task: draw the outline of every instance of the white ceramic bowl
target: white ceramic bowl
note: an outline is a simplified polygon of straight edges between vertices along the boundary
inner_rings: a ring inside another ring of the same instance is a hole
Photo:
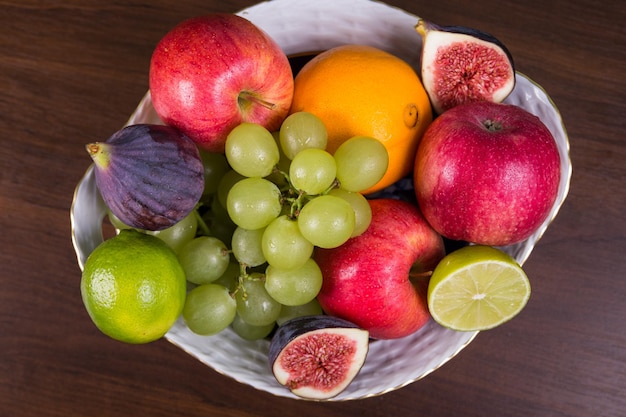
[[[239,13],[269,33],[281,46],[288,55],[320,51],[345,43],[369,44],[391,52],[418,68],[421,44],[421,39],[414,29],[418,17],[379,2],[364,0],[274,0],[258,4]],[[333,400],[357,399],[386,393],[404,386],[428,375],[452,358],[475,338],[477,332],[456,332],[441,327],[431,320],[427,325],[415,334],[396,340],[382,340],[372,343],[365,364],[357,377],[347,389]],[[278,396],[298,398],[276,382],[270,370],[267,357],[269,342],[265,340],[250,342],[241,339],[229,329],[215,336],[199,336],[188,330],[180,320],[166,335],[167,339],[218,372],[243,383]],[[552,132],[557,142],[561,158],[562,177],[557,200],[548,219],[530,238],[519,244],[502,248],[523,265],[536,243],[556,215],[568,192],[571,173],[568,139],[558,110],[543,89],[522,74],[517,74],[517,86],[506,102],[521,106],[540,117]],[[105,214],[105,207],[95,184],[93,169],[89,169],[77,186],[71,211],[72,239],[81,269],[89,253],[102,241],[102,221]],[[127,123],[161,123],[152,106],[149,91]]]

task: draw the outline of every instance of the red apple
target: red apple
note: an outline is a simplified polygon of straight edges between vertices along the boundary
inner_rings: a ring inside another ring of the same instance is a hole
[[[250,21],[233,14],[212,14],[186,20],[175,27],[160,40],[152,55],[149,77],[151,96],[154,107],[163,122],[178,128],[205,150],[213,152],[224,152],[224,143],[227,135],[234,127],[243,122],[259,123],[271,131],[278,129],[289,110],[293,94],[293,75],[287,57],[277,43]]]
[[[369,228],[362,234],[333,249],[317,249],[314,256],[322,272],[323,284],[317,298],[326,314],[346,319],[369,331],[372,338],[383,339],[399,338],[414,333],[426,323],[430,316],[425,297],[410,279],[410,274],[431,271],[445,254],[443,238],[432,229],[420,213],[416,205],[393,199],[369,200],[372,211],[372,219]]]
[[[414,173],[415,191],[421,211],[432,227],[445,237],[454,240],[462,240],[486,245],[505,246],[525,240],[546,220],[557,196],[560,178],[560,158],[553,135],[539,118],[518,106],[488,102],[477,102],[458,106],[443,113],[429,127],[423,136],[417,151]]]

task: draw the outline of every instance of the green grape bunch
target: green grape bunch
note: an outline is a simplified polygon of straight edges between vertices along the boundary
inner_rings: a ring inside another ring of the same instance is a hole
[[[363,233],[371,222],[371,210],[366,198],[361,192],[376,184],[385,174],[388,164],[387,151],[379,140],[359,135],[346,141],[332,154],[326,151],[327,131],[321,120],[309,112],[296,112],[287,117],[277,132],[271,132],[256,123],[241,123],[227,136],[224,154],[201,152],[205,170],[205,191],[199,205],[187,219],[156,235],[173,247],[186,274],[189,290],[182,315],[185,323],[192,332],[202,335],[216,334],[229,327],[243,339],[252,340],[267,337],[276,327],[290,318],[323,313],[316,299],[323,282],[322,272],[313,257],[315,247],[334,248]]]

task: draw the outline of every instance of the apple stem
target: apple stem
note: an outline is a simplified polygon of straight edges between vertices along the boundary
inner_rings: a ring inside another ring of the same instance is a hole
[[[259,97],[247,91],[244,91],[239,94],[238,100],[242,108],[245,102],[252,102],[260,105],[272,111],[276,106],[275,104],[262,99]]]
[[[414,279],[427,278],[431,276],[433,272],[434,271],[425,271],[423,272],[411,272],[409,273],[409,277]]]
[[[493,120],[487,120],[483,122],[483,124],[488,131],[497,131],[502,130],[502,125],[499,121]]]

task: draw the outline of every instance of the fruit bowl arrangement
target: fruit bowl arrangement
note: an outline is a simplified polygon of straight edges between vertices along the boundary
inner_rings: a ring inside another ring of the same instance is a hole
[[[345,44],[369,45],[394,54],[417,70],[420,66],[422,38],[415,28],[419,18],[406,12],[375,1],[363,0],[274,0],[261,3],[237,13],[268,33],[278,44],[287,56],[305,55],[327,50]],[[331,399],[337,401],[363,398],[382,394],[402,387],[424,377],[440,367],[452,358],[475,338],[477,331],[456,331],[441,326],[431,319],[416,332],[401,338],[375,340],[370,344],[366,359],[357,376],[347,388]],[[268,362],[270,343],[267,339],[250,341],[244,340],[229,328],[211,336],[202,336],[191,331],[181,317],[165,335],[168,340],[218,372],[243,383],[278,396],[300,398],[278,383]],[[515,86],[504,102],[518,106],[539,117],[554,137],[560,161],[560,177],[556,198],[545,221],[526,239],[517,243],[499,247],[521,265],[526,261],[536,244],[557,214],[568,193],[571,170],[568,138],[558,110],[545,91],[524,74],[515,73]],[[76,189],[71,210],[72,238],[81,270],[90,255],[103,241],[102,224],[108,210],[96,183],[96,173],[92,165],[80,181]],[[147,92],[126,125],[153,124],[164,124],[154,108],[151,93]]]

